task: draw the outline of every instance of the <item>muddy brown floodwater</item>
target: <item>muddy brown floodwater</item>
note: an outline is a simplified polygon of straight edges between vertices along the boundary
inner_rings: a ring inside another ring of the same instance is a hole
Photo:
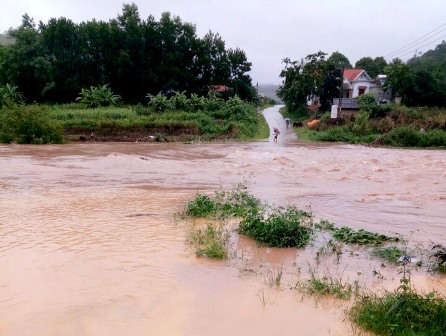
[[[196,144],[98,143],[38,146],[0,145],[0,335],[17,335],[274,335],[352,335],[356,332],[345,317],[349,303],[304,296],[292,288],[299,279],[305,279],[310,268],[322,275],[329,274],[379,291],[394,286],[398,279],[394,267],[384,267],[361,249],[345,245],[339,263],[329,256],[315,263],[315,246],[304,250],[261,248],[245,237],[234,237],[232,257],[227,261],[213,261],[197,258],[186,242],[187,223],[172,217],[198,192],[212,193],[219,188],[229,189],[235,184],[246,180],[253,195],[271,204],[280,205],[293,204],[302,209],[310,209],[317,218],[325,218],[337,224],[388,234],[400,234],[410,238],[410,245],[438,243],[446,245],[446,151],[375,148],[348,145],[307,143],[299,142],[277,113],[278,106],[265,111],[268,122],[282,130],[278,141]],[[419,270],[413,274],[413,282],[422,289],[445,291],[446,279]],[[273,286],[270,279],[281,270],[283,275],[280,287]]]

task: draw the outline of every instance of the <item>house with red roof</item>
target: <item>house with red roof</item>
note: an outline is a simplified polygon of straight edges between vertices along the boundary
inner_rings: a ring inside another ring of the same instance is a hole
[[[376,86],[375,81],[369,76],[365,70],[361,69],[344,69],[343,76],[343,98],[354,98],[362,95],[366,93],[369,93],[371,88]]]
[[[389,102],[391,98],[391,89],[384,90],[383,85],[386,79],[386,75],[378,75],[377,79],[372,79],[364,69],[344,69],[343,74],[342,97],[342,108],[349,110],[356,110],[358,109],[355,98],[364,94],[369,93],[373,95],[377,102]],[[335,98],[332,103],[339,106],[339,99]]]

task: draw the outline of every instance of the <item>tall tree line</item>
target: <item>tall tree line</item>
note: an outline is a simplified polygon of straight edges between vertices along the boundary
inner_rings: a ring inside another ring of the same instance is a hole
[[[251,78],[248,74],[252,65],[247,59],[245,52],[240,49],[226,49],[225,42],[219,34],[209,32],[202,38],[197,37],[196,27],[167,12],[163,14],[158,22],[152,15],[143,21],[140,16],[136,4],[124,4],[122,13],[107,22],[93,20],[76,24],[66,18],[51,19],[46,23],[41,22],[37,25],[26,13],[23,17],[21,25],[15,29],[11,29],[9,33],[17,42],[13,45],[0,47],[0,84],[10,83],[16,85],[29,102],[73,102],[83,88],[99,85],[109,84],[113,91],[121,96],[126,103],[142,102],[147,93],[155,94],[159,92],[184,91],[201,95],[207,95],[210,85],[224,85],[230,88],[243,99],[251,99],[254,95]]]

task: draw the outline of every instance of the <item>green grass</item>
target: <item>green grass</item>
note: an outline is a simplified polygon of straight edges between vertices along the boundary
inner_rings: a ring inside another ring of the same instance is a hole
[[[397,242],[401,239],[398,237],[389,236],[370,232],[362,229],[356,231],[350,228],[345,226],[338,228],[333,224],[326,220],[322,220],[316,224],[317,229],[327,230],[331,232],[332,236],[343,243],[352,244],[371,246],[378,246],[385,242]]]
[[[245,184],[239,183],[234,186],[232,190],[227,191],[223,190],[218,190],[213,197],[198,193],[196,194],[194,199],[186,203],[185,215],[187,216],[200,218],[211,217],[215,218],[242,217],[248,214],[257,213],[260,209],[261,205],[259,200],[254,197],[249,193]]]
[[[43,105],[22,106],[26,110],[43,110],[54,123],[64,130],[65,135],[89,135],[93,133],[98,139],[114,140],[117,134],[132,139],[132,135],[138,139],[142,137],[148,140],[148,135],[158,133],[163,134],[166,141],[182,141],[184,137],[190,140],[208,141],[213,140],[238,139],[243,140],[250,139],[267,138],[269,130],[263,117],[256,110],[254,105],[242,102],[241,100],[234,99],[227,102],[221,101],[219,109],[207,110],[174,110],[170,109],[162,112],[157,112],[152,107],[136,106],[118,107],[114,106],[91,108],[87,108],[81,104]]]
[[[374,256],[378,257],[387,261],[391,263],[396,264],[398,263],[400,258],[405,255],[404,251],[395,246],[387,246],[383,247],[378,247],[370,253]]]
[[[445,108],[427,108],[423,107],[413,108],[409,108],[399,105],[390,105],[383,108],[379,108],[379,113],[361,111],[352,116],[343,118],[339,120],[332,120],[328,112],[322,115],[319,123],[312,127],[305,127],[296,129],[296,133],[299,139],[309,141],[339,142],[355,144],[368,144],[398,147],[438,147],[442,148],[446,147],[446,112]],[[292,118],[295,117],[284,108],[281,112],[283,116]],[[310,118],[309,115],[296,119],[304,121],[305,117],[307,122]],[[421,128],[426,131],[420,132]]]
[[[239,233],[254,239],[259,243],[271,247],[303,247],[307,245],[313,233],[312,226],[313,222],[312,215],[305,211],[299,210],[292,206],[289,206],[285,208],[281,207],[273,209],[267,214],[263,211],[249,214],[241,220],[238,230]]]
[[[341,299],[345,300],[350,299],[352,295],[357,289],[353,284],[346,283],[341,280],[326,276],[322,277],[318,277],[313,270],[310,270],[310,279],[302,281],[297,282],[296,289],[303,293],[310,295],[314,295],[323,297],[326,296],[332,296]]]
[[[63,143],[63,131],[59,124],[50,118],[49,110],[45,109],[41,109],[38,105],[31,105],[27,106],[20,104],[7,107],[3,107],[0,111],[0,142],[4,143],[35,144],[46,144]]]
[[[210,223],[205,227],[194,227],[189,233],[188,241],[196,247],[196,255],[199,257],[206,257],[216,259],[227,259],[228,255],[228,244],[230,235],[227,229],[221,226],[216,227]]]
[[[352,320],[365,330],[371,331],[378,335],[409,336],[423,335],[424,336],[442,336],[446,335],[446,302],[444,298],[434,293],[430,293],[427,295],[422,295],[412,290],[401,291],[400,289],[393,292],[388,292],[382,296],[378,296],[374,294],[361,295],[350,311],[350,316]]]
[[[269,138],[270,134],[270,129],[263,115],[264,114],[259,113],[257,117],[258,119],[258,125],[257,132],[254,138],[256,140],[261,140]]]

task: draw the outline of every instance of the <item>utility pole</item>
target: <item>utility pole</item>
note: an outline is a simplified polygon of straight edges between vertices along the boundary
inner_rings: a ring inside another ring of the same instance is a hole
[[[339,103],[338,110],[337,119],[338,121],[341,116],[342,101],[343,83],[343,76],[344,68],[341,68],[340,84],[339,91]]]

